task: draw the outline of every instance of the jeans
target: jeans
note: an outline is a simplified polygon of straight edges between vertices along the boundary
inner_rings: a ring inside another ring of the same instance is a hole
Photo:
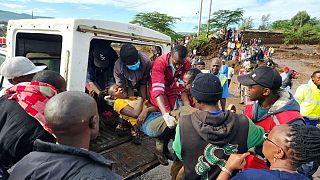
[[[149,114],[142,126],[141,126],[140,130],[145,134],[150,137],[157,137],[161,135],[164,131],[167,126],[160,112],[154,112],[150,114]]]

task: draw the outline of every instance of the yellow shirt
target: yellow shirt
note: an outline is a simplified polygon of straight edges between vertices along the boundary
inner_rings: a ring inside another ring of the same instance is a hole
[[[137,119],[132,117],[127,116],[120,113],[120,111],[127,106],[129,106],[133,108],[137,106],[138,104],[138,102],[137,97],[133,96],[132,96],[127,99],[116,99],[114,103],[114,110],[119,114],[120,114],[120,118],[121,118],[129,122],[133,126],[137,124]],[[146,108],[147,108],[147,104],[146,106],[147,100],[143,105],[142,110]]]

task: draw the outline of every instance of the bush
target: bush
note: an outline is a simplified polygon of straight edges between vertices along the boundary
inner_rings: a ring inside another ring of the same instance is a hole
[[[199,36],[192,39],[189,45],[191,48],[196,48],[203,45],[208,43],[209,42],[209,38],[207,37],[206,33],[201,33]]]

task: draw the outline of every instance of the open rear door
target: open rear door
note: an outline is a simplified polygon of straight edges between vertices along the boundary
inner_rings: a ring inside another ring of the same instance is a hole
[[[131,135],[126,135],[122,137],[117,135],[114,129],[114,125],[108,125],[104,126],[102,123],[102,127],[100,131],[98,138],[91,142],[90,150],[98,152],[108,159],[112,160],[116,163],[113,166],[113,171],[117,173],[123,177],[123,179],[130,179],[141,175],[159,165],[159,162],[154,154],[155,150],[155,140],[151,138],[144,136],[141,145],[137,145],[131,142]]]

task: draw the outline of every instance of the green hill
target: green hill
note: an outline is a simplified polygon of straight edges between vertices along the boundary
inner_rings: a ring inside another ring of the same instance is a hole
[[[21,14],[8,11],[6,11],[0,10],[0,21],[6,21],[16,19],[31,19],[32,17],[31,14],[27,14],[23,13]],[[51,18],[49,17],[45,17],[35,16],[33,18]]]

